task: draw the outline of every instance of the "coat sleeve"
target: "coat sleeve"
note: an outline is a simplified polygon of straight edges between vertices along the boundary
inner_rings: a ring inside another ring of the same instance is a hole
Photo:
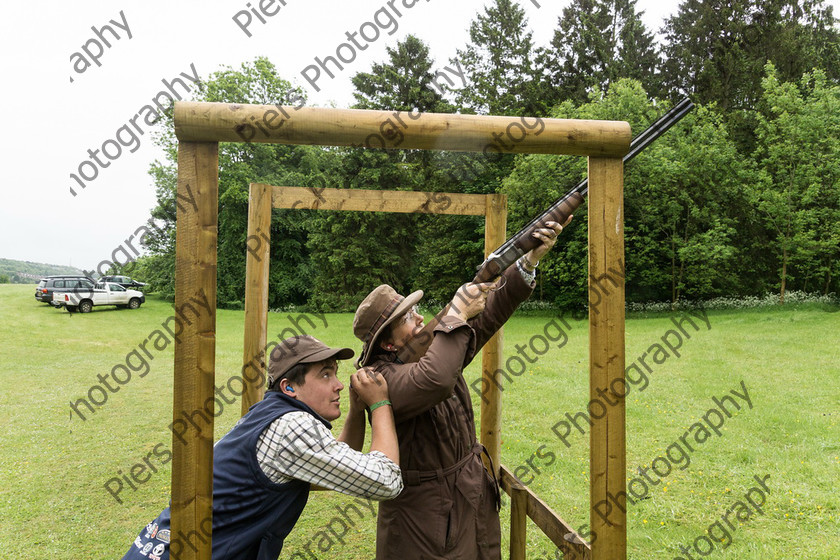
[[[395,419],[398,423],[412,418],[432,408],[452,395],[456,383],[465,364],[465,357],[474,353],[475,335],[472,328],[466,323],[453,317],[443,317],[434,330],[434,338],[426,353],[418,362],[405,364],[388,362],[380,362],[374,366],[382,373],[388,383],[389,399],[392,403]]]
[[[521,303],[529,298],[535,285],[527,283],[515,264],[509,267],[502,275],[504,284],[502,288],[489,294],[484,311],[468,321],[475,333],[476,342],[472,353],[467,356],[467,362],[471,361],[474,356],[511,316]]]

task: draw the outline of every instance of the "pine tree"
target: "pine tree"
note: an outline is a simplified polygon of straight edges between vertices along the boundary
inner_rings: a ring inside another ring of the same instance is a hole
[[[685,0],[680,6],[678,12],[667,20],[663,29],[665,36],[664,52],[666,56],[664,78],[674,98],[688,94],[696,101],[704,104],[715,102],[721,111],[756,109],[761,95],[761,82],[764,66],[769,60],[777,69],[780,79],[795,81],[813,68],[823,69],[831,80],[840,79],[840,42],[832,7],[825,7],[825,0]]]
[[[371,141],[367,149],[341,149],[335,178],[345,188],[436,191],[437,187],[435,162],[438,154],[430,151],[398,149],[404,131],[411,127],[418,112],[450,112],[454,109],[434,86],[433,63],[427,46],[416,37],[410,35],[394,48],[386,48],[387,61],[372,64],[371,71],[358,73],[351,79],[355,88],[356,108],[387,110],[380,137]],[[370,290],[383,282],[402,292],[409,292],[418,263],[413,259],[422,221],[417,214],[317,213],[308,245],[315,271],[311,303],[317,308],[352,311]],[[392,149],[376,149],[380,145]]]
[[[660,96],[659,69],[660,62],[653,36],[646,28],[641,18],[642,12],[636,12],[636,0],[574,0],[563,12],[549,48],[541,49],[538,58],[543,78],[543,94],[552,104],[567,100],[580,104],[588,102],[591,91],[604,95],[612,83],[622,78],[631,78],[640,82],[648,93],[654,96]]]
[[[517,3],[510,0],[495,0],[469,25],[470,43],[462,50],[458,50],[452,62],[460,64],[467,76],[467,86],[457,92],[457,103],[462,109],[480,114],[541,116],[546,114],[546,108],[541,102],[534,80],[535,76],[533,60],[534,53],[532,34],[528,29],[524,11]]]

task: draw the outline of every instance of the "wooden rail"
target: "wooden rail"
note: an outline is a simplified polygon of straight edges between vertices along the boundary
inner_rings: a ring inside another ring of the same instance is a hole
[[[502,464],[500,482],[502,489],[510,495],[512,500],[511,515],[511,552],[510,556],[511,560],[525,559],[526,528],[525,515],[530,518],[537,526],[564,554],[564,560],[591,560],[592,556],[591,547],[570,524],[565,521],[531,490],[525,485],[506,467]]]
[[[620,121],[581,120],[456,114],[414,113],[388,111],[215,103],[177,102],[174,109],[175,131],[179,141],[218,141],[366,147],[370,148],[415,149],[481,152],[494,159],[503,153],[529,153],[616,156],[622,156],[629,151],[631,132],[628,123]]]

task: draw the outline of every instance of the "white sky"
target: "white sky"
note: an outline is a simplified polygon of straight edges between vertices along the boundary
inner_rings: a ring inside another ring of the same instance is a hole
[[[147,134],[141,137],[141,147],[131,154],[127,149],[82,190],[70,176],[88,156],[87,149],[97,150],[164,87],[161,81],[189,72],[191,62],[203,79],[224,65],[236,67],[263,54],[275,63],[281,76],[308,90],[310,105],[348,106],[353,103],[351,76],[385,59],[385,49],[412,32],[428,44],[438,69],[467,44],[469,24],[485,4],[485,0],[420,0],[408,10],[401,0],[390,0],[402,13],[397,31],[389,36],[385,32],[332,80],[325,75],[317,83],[323,88],[317,93],[300,74],[318,56],[334,55],[336,47],[386,4],[388,0],[287,0],[284,7],[276,0],[261,0],[267,11],[281,8],[263,24],[252,14],[250,39],[231,18],[242,10],[260,6],[260,0],[109,2],[101,1],[71,2],[50,0],[38,2],[18,2],[0,22],[0,39],[5,77],[0,95],[5,112],[2,156],[4,176],[0,209],[0,258],[76,266],[90,270],[105,259],[146,221],[155,202],[154,185],[147,172],[150,162],[162,158]],[[519,0],[527,14],[537,47],[548,44],[567,0]],[[111,44],[95,64],[82,73],[74,72],[70,57],[95,35],[90,26],[100,28],[114,19],[122,25],[121,9],[133,37],[114,25],[120,41],[105,33]],[[637,4],[650,31],[658,31],[666,17],[676,10],[678,2],[639,0]],[[837,13],[840,0],[831,0]]]

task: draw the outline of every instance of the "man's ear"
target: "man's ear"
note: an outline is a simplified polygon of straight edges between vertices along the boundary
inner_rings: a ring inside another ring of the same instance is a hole
[[[280,388],[282,393],[292,398],[297,398],[294,388],[290,385],[288,379],[284,378],[280,380]]]

